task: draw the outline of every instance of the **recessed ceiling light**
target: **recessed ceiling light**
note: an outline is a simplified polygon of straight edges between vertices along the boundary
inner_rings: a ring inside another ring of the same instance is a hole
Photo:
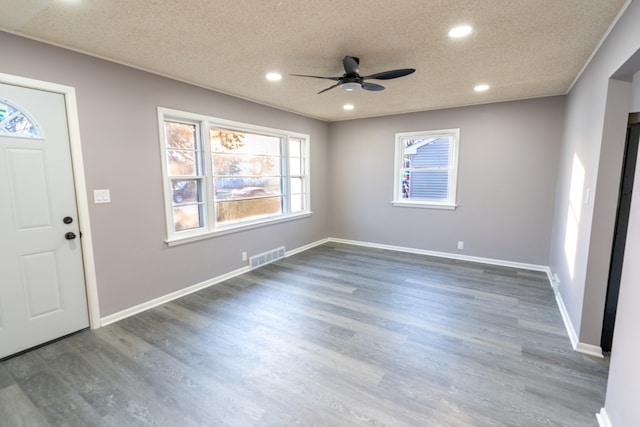
[[[275,72],[271,72],[267,74],[266,73],[266,78],[271,81],[278,81],[282,79],[282,75],[279,73]]]
[[[467,25],[461,25],[463,26],[458,26],[451,29],[448,33],[449,37],[454,38],[460,38],[465,37],[471,34],[472,32],[472,27]]]
[[[354,109],[354,105],[350,104],[345,104],[343,107],[343,109],[349,111],[349,110],[353,110]]]
[[[474,90],[477,92],[481,92],[486,91],[491,87],[487,84],[480,84],[476,86],[475,85]]]

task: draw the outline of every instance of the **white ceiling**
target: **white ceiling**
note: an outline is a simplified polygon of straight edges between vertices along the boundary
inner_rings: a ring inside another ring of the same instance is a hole
[[[565,94],[623,6],[626,0],[396,0],[390,1],[256,0],[0,0],[0,29],[124,64],[260,103],[328,121],[377,116],[499,101]],[[319,95],[318,91],[332,85],[333,81],[288,76],[292,73],[325,76],[343,75],[342,58],[346,55],[360,57],[360,75],[400,68],[417,68],[416,73],[398,79],[372,82],[384,85],[386,90],[379,92],[357,91],[349,92],[336,88]],[[448,29],[461,24],[473,25],[474,31],[469,38],[454,40],[447,36]],[[273,83],[263,78],[269,70],[283,73],[283,80]],[[490,84],[490,91],[477,94],[472,88],[479,83]],[[341,107],[346,103],[354,104],[354,111],[344,111]]]

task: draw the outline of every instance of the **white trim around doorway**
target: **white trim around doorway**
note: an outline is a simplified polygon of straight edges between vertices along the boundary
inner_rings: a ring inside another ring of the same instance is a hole
[[[100,327],[100,316],[98,300],[97,283],[91,229],[89,215],[89,201],[87,193],[80,135],[80,131],[75,88],[68,86],[23,77],[0,73],[0,83],[63,94],[67,116],[71,156],[80,229],[82,233],[82,252],[89,319],[89,324],[92,329]]]

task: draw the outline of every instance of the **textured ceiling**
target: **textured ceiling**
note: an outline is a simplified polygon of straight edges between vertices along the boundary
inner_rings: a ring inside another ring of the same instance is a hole
[[[262,0],[0,0],[0,29],[163,75],[242,98],[324,120],[332,121],[561,94],[566,93],[624,4],[626,0],[396,0],[390,1]],[[399,79],[372,82],[384,85],[386,90],[378,92],[359,91],[349,92],[336,88],[319,95],[315,93],[331,85],[333,81],[288,76],[292,73],[325,76],[343,75],[342,58],[346,55],[359,56],[361,76],[398,68],[417,68],[415,73]],[[469,38],[454,40],[447,36],[449,28],[462,24],[473,25],[474,31]],[[264,77],[271,70],[284,74],[281,82],[269,82]],[[491,85],[489,92],[477,93],[472,88],[481,82]],[[354,111],[344,111],[341,106],[346,103],[354,104]]]

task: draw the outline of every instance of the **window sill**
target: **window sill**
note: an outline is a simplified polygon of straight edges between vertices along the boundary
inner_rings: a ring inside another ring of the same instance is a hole
[[[311,211],[307,211],[284,216],[261,220],[250,223],[245,223],[217,229],[212,231],[208,231],[189,234],[184,236],[178,236],[165,240],[165,243],[170,247],[218,237],[225,235],[249,230],[270,225],[311,217]]]
[[[443,203],[423,202],[419,202],[415,201],[411,202],[405,201],[392,201],[392,205],[398,207],[423,208],[430,209],[451,210],[455,210],[458,206],[455,204]]]

